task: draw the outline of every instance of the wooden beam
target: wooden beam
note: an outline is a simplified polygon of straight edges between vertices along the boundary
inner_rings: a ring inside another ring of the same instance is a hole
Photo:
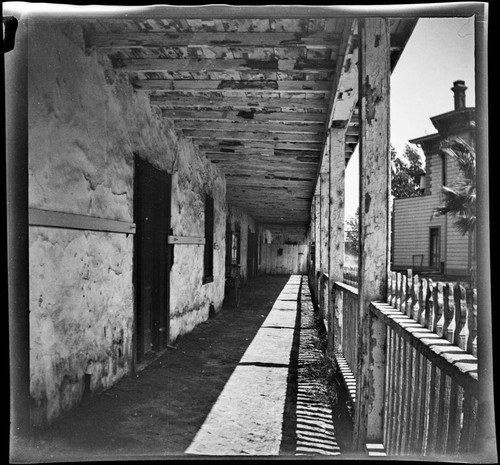
[[[343,39],[337,59],[336,79],[333,83],[325,129],[325,148],[326,146],[326,135],[330,127],[341,128],[347,127],[355,109],[358,96],[358,51],[357,20],[346,23]],[[323,151],[322,158],[318,168],[317,177],[323,169],[324,170],[328,162],[323,159],[325,151]],[[345,142],[357,143],[357,138],[351,138]]]
[[[355,447],[360,451],[364,450],[367,442],[381,443],[383,423],[385,363],[385,344],[386,328],[384,324],[370,314],[369,306],[372,301],[385,301],[390,248],[389,239],[390,214],[389,210],[390,188],[390,144],[389,140],[390,128],[389,116],[390,112],[390,39],[388,19],[374,18],[359,21],[360,42],[359,54],[360,127],[361,131],[360,148],[360,242],[359,271],[360,280],[359,295],[359,317],[360,327],[358,345],[357,400],[354,437]]]
[[[215,97],[195,96],[177,97],[157,95],[151,95],[150,99],[151,105],[157,105],[163,108],[195,108],[200,107],[217,109],[218,108],[237,109],[248,110],[255,108],[259,111],[265,111],[268,109],[279,109],[282,111],[311,111],[323,113],[327,111],[327,106],[325,102],[312,100],[307,102],[299,101],[297,102],[292,99],[286,99],[274,98],[264,99],[247,97],[233,98]]]
[[[309,6],[299,5],[249,5],[241,6],[213,5],[191,6],[187,9],[185,5],[118,6],[108,6],[94,5],[90,7],[85,5],[75,6],[62,5],[60,9],[51,8],[47,10],[37,9],[35,17],[38,21],[45,18],[60,20],[75,19],[75,13],[81,21],[92,21],[99,20],[103,22],[120,18],[128,18],[128,20],[160,20],[171,19],[182,20],[191,19],[212,20],[216,18],[226,20],[253,20],[257,18],[268,19],[272,21],[278,21],[283,18],[290,19],[335,19],[339,20],[355,17],[385,17],[408,18],[412,19],[419,16],[437,16],[442,17],[455,16],[467,17],[482,13],[482,6],[476,2],[466,2],[449,5],[445,4],[405,5],[386,5],[378,6],[348,5]],[[4,14],[19,14],[16,5],[5,5]]]
[[[135,223],[114,220],[69,213],[29,208],[29,225],[69,229],[89,230],[93,231],[131,234],[135,234],[136,230]]]
[[[358,65],[357,67],[359,53],[357,27],[357,22],[353,22],[351,34],[350,34],[346,53],[342,62],[342,72],[337,87],[332,95],[332,100],[330,106],[330,115],[328,123],[328,130],[331,126],[336,127],[343,122],[349,123],[352,116],[358,100]]]
[[[164,32],[129,32],[125,33],[112,33],[106,34],[100,33],[94,34],[91,38],[91,45],[96,47],[117,48],[144,47],[186,47],[191,48],[226,47],[230,48],[251,47],[296,47],[316,49],[330,48],[339,44],[339,36],[334,32],[327,33],[275,32],[182,32],[178,33]]]
[[[185,244],[204,245],[206,241],[204,237],[197,237],[179,236],[169,235],[168,238],[168,243],[171,244]]]
[[[240,90],[216,90],[207,92],[202,90],[194,91],[146,91],[151,96],[158,97],[162,97],[170,101],[177,101],[186,98],[193,98],[210,100],[219,99],[249,99],[262,102],[270,101],[275,102],[277,101],[290,103],[297,102],[325,103],[325,107],[330,95],[330,92],[314,93],[304,92],[300,93],[296,92],[295,93],[265,90],[254,90],[250,91]]]
[[[228,139],[227,142],[221,141],[204,140],[200,147],[205,148],[217,148],[220,152],[222,148],[228,151],[234,149],[236,153],[240,149],[244,150],[261,149],[291,151],[317,151],[321,150],[322,144],[313,141],[309,142],[291,142],[269,141],[262,142],[254,141],[248,141],[245,143]]]
[[[116,58],[113,61],[114,68],[123,71],[134,71],[149,72],[160,71],[171,72],[194,71],[234,71],[238,72],[247,71],[292,71],[314,75],[320,73],[331,72],[335,64],[327,64],[310,60],[303,63],[297,60],[291,59],[258,60],[246,59],[120,59]]]
[[[289,133],[270,133],[254,131],[231,131],[231,132],[212,130],[198,130],[184,129],[183,132],[184,136],[199,140],[212,140],[210,141],[225,140],[254,141],[261,142],[273,141],[290,142],[307,142],[320,143],[322,139],[322,134],[318,135]]]
[[[324,126],[315,124],[291,124],[267,122],[250,120],[245,120],[238,122],[217,122],[194,119],[189,120],[177,120],[174,127],[181,129],[185,129],[196,130],[196,129],[231,132],[236,131],[256,131],[264,133],[288,133],[301,134],[322,135],[324,130]]]
[[[265,112],[261,111],[257,108],[252,108],[248,110],[218,110],[190,109],[181,108],[173,110],[167,109],[162,109],[162,116],[176,120],[189,119],[197,119],[201,121],[205,120],[233,122],[242,121],[260,121],[285,122],[294,123],[309,122],[313,123],[324,122],[326,118],[325,114],[321,113],[310,113],[300,112],[300,113],[275,111],[273,112]]]
[[[246,92],[265,90],[269,90],[292,93],[319,93],[330,92],[331,88],[331,81],[309,81],[255,80],[194,80],[144,79],[136,79],[133,84],[137,88],[147,90],[180,91],[201,91],[205,92],[225,90],[238,90]]]

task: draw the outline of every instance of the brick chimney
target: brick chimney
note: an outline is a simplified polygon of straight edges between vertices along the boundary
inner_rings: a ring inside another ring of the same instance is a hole
[[[454,102],[455,110],[459,110],[465,108],[465,92],[467,88],[465,85],[464,81],[460,80],[456,80],[458,81],[453,82],[453,87],[450,89],[453,91],[454,95]]]

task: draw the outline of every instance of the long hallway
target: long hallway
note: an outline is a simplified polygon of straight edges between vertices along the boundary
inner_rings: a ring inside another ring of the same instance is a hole
[[[240,307],[235,307],[230,295],[221,311],[186,335],[149,365],[134,376],[124,378],[111,389],[86,401],[58,423],[38,434],[31,447],[23,447],[23,456],[30,461],[44,462],[70,460],[106,460],[212,456],[257,456],[338,455],[340,450],[335,438],[331,410],[326,401],[318,397],[308,367],[318,359],[319,351],[314,343],[315,331],[312,305],[306,276],[258,276],[243,287]]]

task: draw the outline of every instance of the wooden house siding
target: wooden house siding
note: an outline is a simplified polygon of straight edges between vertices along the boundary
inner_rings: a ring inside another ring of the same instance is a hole
[[[452,274],[460,274],[464,273],[467,274],[469,270],[469,236],[467,233],[464,237],[454,226],[451,217],[448,221],[447,248],[446,272]]]
[[[445,218],[441,217],[432,218],[432,212],[439,204],[439,198],[432,196],[424,196],[402,199],[396,199],[394,202],[394,214],[396,220],[394,224],[393,266],[397,268],[407,268],[412,266],[412,255],[423,255],[423,266],[429,266],[429,231],[431,227],[441,227],[441,253],[443,254],[444,241],[443,240],[444,234]]]
[[[393,265],[395,269],[410,268],[413,264],[412,255],[423,255],[423,267],[429,266],[429,231],[431,227],[441,227],[440,234],[440,248],[441,254],[440,261],[445,263],[445,272],[451,274],[467,274],[470,266],[469,261],[469,240],[468,235],[464,236],[454,227],[454,217],[432,217],[433,210],[442,204],[443,198],[441,191],[441,178],[442,168],[440,156],[436,154],[428,157],[427,173],[431,173],[427,186],[434,186],[433,193],[419,197],[400,199],[394,200],[394,211],[395,221],[394,226]],[[456,163],[449,158],[446,163],[447,179],[452,181],[447,183],[451,185],[461,178],[461,173]]]

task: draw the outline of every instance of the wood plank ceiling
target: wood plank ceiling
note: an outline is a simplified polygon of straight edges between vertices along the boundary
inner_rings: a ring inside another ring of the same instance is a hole
[[[200,151],[221,168],[226,177],[228,202],[245,210],[260,223],[307,226],[315,183],[324,143],[329,110],[337,81],[336,71],[344,54],[352,20],[348,18],[277,18],[273,17],[192,19],[161,17],[157,14],[151,18],[95,18],[87,29],[88,43],[109,56],[115,69],[129,74],[137,91],[149,93],[151,105],[159,107],[164,117],[174,120],[176,126],[199,147]],[[346,142],[346,161],[351,156],[358,139],[358,122],[355,115],[351,119]],[[392,20],[394,33],[401,25],[401,21]],[[395,34],[395,38],[404,43],[404,34]]]

